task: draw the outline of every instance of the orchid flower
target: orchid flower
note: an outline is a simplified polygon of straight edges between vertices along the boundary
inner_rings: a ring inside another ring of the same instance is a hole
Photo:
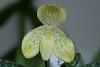
[[[41,55],[43,60],[48,61],[52,55],[54,55],[59,59],[69,63],[73,60],[75,55],[75,51],[74,44],[71,38],[61,30],[56,26],[58,26],[62,23],[63,23],[65,19],[67,16],[67,15],[64,9],[54,4],[47,4],[40,6],[38,9],[37,13],[38,19],[45,25],[43,25],[32,30],[27,33],[23,39],[22,44],[22,52],[26,59],[27,58],[32,58],[34,57],[40,52]]]

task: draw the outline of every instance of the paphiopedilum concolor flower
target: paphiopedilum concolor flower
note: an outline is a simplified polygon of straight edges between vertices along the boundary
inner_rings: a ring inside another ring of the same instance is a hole
[[[74,59],[75,51],[74,44],[71,38],[61,30],[57,27],[59,25],[64,22],[64,21],[67,16],[67,15],[63,8],[60,7],[54,4],[48,4],[40,6],[40,8],[38,8],[37,15],[39,19],[44,25],[43,25],[32,30],[26,34],[22,42],[22,51],[23,55],[27,58],[32,58],[38,54],[40,51],[41,57],[42,55],[43,60],[47,61],[52,56],[50,55],[55,55],[57,58],[66,62],[70,62],[69,63]]]

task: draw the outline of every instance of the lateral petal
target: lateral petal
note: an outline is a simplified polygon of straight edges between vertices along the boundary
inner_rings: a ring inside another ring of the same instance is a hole
[[[28,32],[25,36],[22,42],[22,51],[23,55],[27,58],[31,58],[35,56],[39,53],[39,48],[41,37],[39,36],[43,35],[40,33],[45,29],[43,28],[45,27],[41,26],[39,27],[38,27]]]
[[[70,37],[67,35],[62,31],[60,29],[56,28],[55,31],[54,36],[56,45],[55,49],[55,53],[56,57],[57,57],[62,60],[69,63],[74,59],[75,51],[74,44]]]

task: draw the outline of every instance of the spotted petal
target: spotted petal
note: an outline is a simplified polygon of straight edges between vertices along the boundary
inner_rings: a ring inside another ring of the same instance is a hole
[[[41,32],[44,30],[44,26],[40,26],[40,27],[34,29],[27,33],[24,38],[22,42],[22,51],[23,55],[27,58],[31,58],[35,56],[39,53],[39,47],[41,38],[40,38],[42,34]]]
[[[74,58],[75,53],[74,44],[70,37],[64,33],[64,32],[57,28],[55,30],[54,36],[56,45],[55,49],[55,53],[56,57],[57,57],[62,60],[66,62],[70,63]]]
[[[54,4],[46,4],[44,5],[43,5],[38,8],[37,15],[38,18],[43,24],[48,25],[52,25],[56,26],[62,24],[65,20],[65,19],[68,15],[63,8]]]

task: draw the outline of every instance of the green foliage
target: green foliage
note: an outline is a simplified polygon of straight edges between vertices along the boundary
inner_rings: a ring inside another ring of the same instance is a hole
[[[17,8],[17,3],[13,3],[15,4],[12,4],[8,6],[7,7],[7,8],[2,9],[4,10],[0,10],[0,25],[1,27],[14,12],[15,14],[15,12]]]
[[[26,67],[24,66],[17,64],[14,62],[2,59],[0,59],[0,67]]]
[[[0,59],[0,67],[46,67],[43,65],[45,65],[42,59],[40,59],[40,53],[39,55],[31,59],[24,59],[24,62],[27,64],[23,65],[18,64],[15,62],[2,59]],[[62,64],[62,66],[60,67],[100,67],[100,61],[87,64],[86,65],[78,66],[77,65],[79,62],[81,58],[81,55],[78,53],[76,53],[75,59],[70,63],[66,63]],[[42,61],[41,62],[41,60],[42,60]]]
[[[88,64],[81,66],[79,67],[100,67],[100,61],[99,61],[97,62],[96,62]]]

